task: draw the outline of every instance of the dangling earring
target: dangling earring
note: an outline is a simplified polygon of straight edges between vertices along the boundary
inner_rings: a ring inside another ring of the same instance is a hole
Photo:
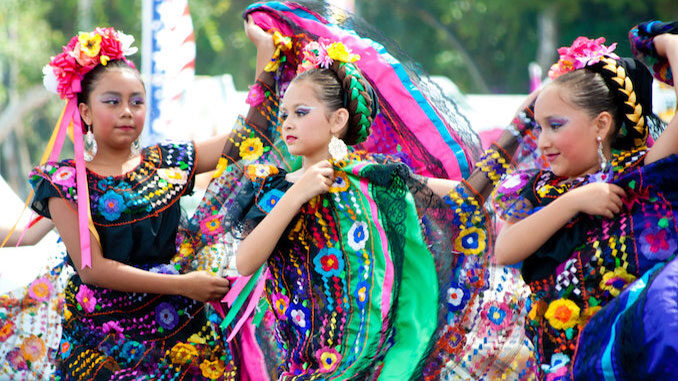
[[[84,137],[84,143],[85,147],[84,154],[84,160],[88,162],[92,161],[97,152],[98,147],[92,131],[94,129],[90,126],[86,125],[87,131]]]
[[[597,152],[599,157],[600,167],[602,171],[605,171],[607,167],[607,160],[603,153],[602,139],[599,135],[596,140],[597,140],[598,144]]]
[[[133,141],[130,147],[131,154],[132,156],[136,156],[140,154],[141,152],[141,147],[140,138],[138,138],[134,141]]]
[[[348,156],[348,149],[346,145],[343,140],[333,136],[330,141],[328,147],[329,152],[332,158],[337,161],[340,161],[344,159]]]

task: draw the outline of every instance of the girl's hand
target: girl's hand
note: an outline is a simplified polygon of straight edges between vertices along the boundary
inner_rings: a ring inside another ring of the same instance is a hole
[[[194,271],[183,275],[182,276],[182,284],[180,286],[179,294],[189,298],[203,302],[221,300],[231,287],[228,279],[218,277],[205,271]]]
[[[328,192],[334,180],[334,171],[332,166],[329,161],[323,160],[307,169],[291,188],[289,193],[298,197],[297,201],[301,204],[305,203],[317,195]]]
[[[676,85],[675,73],[678,73],[678,34],[674,34],[664,33],[653,38],[653,42],[658,55],[667,59],[671,68],[672,73],[674,73],[674,85]],[[677,96],[678,98],[678,86],[674,86]]]
[[[247,20],[244,21],[244,26],[245,32],[247,36],[254,44],[258,49],[269,49],[272,53],[274,49],[274,45],[272,35],[263,30],[263,29],[254,23],[253,19],[249,16],[247,16]]]
[[[567,192],[561,198],[568,201],[572,207],[578,212],[582,212],[591,215],[597,215],[609,218],[614,218],[614,215],[620,212],[623,204],[621,199],[626,197],[626,194],[622,188],[614,184],[602,183],[591,183]]]

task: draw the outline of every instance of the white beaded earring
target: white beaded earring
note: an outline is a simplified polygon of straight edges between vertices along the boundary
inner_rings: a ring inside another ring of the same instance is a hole
[[[600,165],[601,170],[604,171],[607,167],[607,160],[603,152],[602,139],[599,135],[596,139],[598,143],[597,153],[598,153]]]
[[[138,138],[134,141],[133,141],[130,147],[130,149],[132,156],[136,156],[140,154],[141,152],[141,147],[140,138]]]
[[[329,152],[332,158],[337,161],[340,161],[344,159],[348,156],[348,149],[345,143],[342,139],[332,136],[328,146]]]
[[[87,132],[84,137],[84,160],[88,162],[92,161],[97,152],[98,147],[92,131],[94,129],[90,126],[86,126]]]

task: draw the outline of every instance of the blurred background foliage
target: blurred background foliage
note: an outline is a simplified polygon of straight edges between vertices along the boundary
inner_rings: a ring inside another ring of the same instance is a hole
[[[618,54],[630,55],[626,36],[629,28],[639,22],[652,19],[678,20],[678,0],[512,0],[355,0],[356,12],[385,35],[400,44],[401,48],[430,74],[448,76],[466,93],[527,93],[529,84],[528,63],[537,61],[544,71],[554,62],[556,48],[570,44],[579,34],[591,37],[605,36],[609,42],[619,41]],[[78,30],[90,30],[96,25],[110,25],[136,37],[136,47],[141,45],[141,0],[0,0],[0,174],[23,196],[27,195],[26,175],[38,160],[64,103],[54,95],[46,93],[41,84],[41,69]],[[197,46],[196,75],[232,74],[238,90],[246,90],[254,75],[255,50],[244,35],[241,12],[252,2],[243,0],[189,0]],[[140,55],[134,55],[132,60],[140,67]]]

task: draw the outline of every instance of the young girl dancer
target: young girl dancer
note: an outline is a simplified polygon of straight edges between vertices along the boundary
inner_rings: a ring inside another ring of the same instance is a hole
[[[35,189],[32,209],[54,222],[68,250],[68,262],[78,270],[66,285],[62,337],[58,349],[56,379],[135,379],[139,377],[170,378],[174,375],[215,379],[238,379],[238,357],[220,339],[220,331],[208,322],[204,301],[220,299],[229,289],[228,281],[206,271],[192,271],[171,260],[189,249],[181,247],[178,254],[175,242],[181,215],[179,197],[192,191],[195,174],[214,169],[228,137],[222,136],[200,143],[170,143],[140,148],[139,141],[146,114],[144,85],[139,74],[124,56],[132,51],[130,37],[112,29],[97,28],[92,33],[83,33],[73,38],[60,55],[54,57],[45,71],[47,85],[51,83],[68,103],[59,125],[62,139],[69,121],[73,124],[76,160],[53,161],[58,157],[58,148],[53,153],[50,162],[35,168],[31,175],[31,182]],[[20,347],[28,364],[46,360],[44,343],[39,343],[40,338],[31,336],[31,342]],[[81,122],[86,146],[82,149]]]
[[[618,57],[612,53],[615,47],[602,45],[603,39],[591,40],[580,36],[571,47],[560,49],[561,58],[549,73],[555,80],[540,92],[535,104],[535,119],[540,124],[539,147],[551,167],[532,174],[518,172],[507,179],[497,191],[497,208],[507,221],[496,242],[495,255],[500,263],[510,264],[523,261],[522,274],[532,291],[531,308],[526,327],[532,338],[537,353],[540,373],[553,377],[565,375],[572,365],[575,353],[588,350],[578,346],[579,334],[589,319],[630,284],[656,265],[663,263],[675,254],[676,222],[673,212],[675,201],[675,177],[667,170],[675,161],[678,120],[674,118],[651,148],[647,147],[649,125],[656,123],[651,111],[651,75],[640,61]],[[657,45],[657,52],[672,55],[676,45]]]

